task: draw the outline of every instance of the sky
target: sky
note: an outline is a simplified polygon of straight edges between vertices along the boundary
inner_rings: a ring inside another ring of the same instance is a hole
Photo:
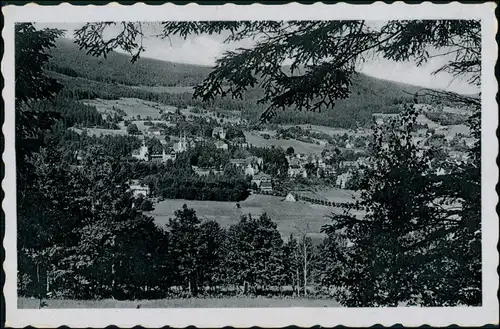
[[[146,50],[140,56],[167,61],[210,66],[214,65],[215,60],[228,50],[233,50],[240,47],[247,48],[252,47],[255,41],[245,40],[237,43],[223,44],[224,35],[193,35],[184,40],[178,37],[163,40],[154,36],[161,32],[161,27],[152,24],[143,29],[148,36],[142,42]],[[465,78],[454,78],[450,75],[445,73],[435,75],[431,74],[444,63],[443,59],[436,58],[418,67],[414,62],[397,62],[376,58],[366,62],[360,66],[359,71],[368,75],[383,79],[406,83],[429,88],[440,89],[466,94],[471,94],[480,92],[477,87],[469,85]],[[71,23],[43,24],[37,23],[37,28],[51,27],[65,29],[67,38],[73,38],[73,31],[83,25],[83,23]]]

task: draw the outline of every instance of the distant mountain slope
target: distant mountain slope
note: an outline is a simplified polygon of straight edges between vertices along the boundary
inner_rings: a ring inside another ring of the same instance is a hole
[[[167,87],[180,87],[191,86],[201,83],[212,69],[206,66],[175,63],[146,58],[142,58],[137,62],[132,64],[128,55],[115,52],[110,53],[106,59],[93,57],[78,49],[78,46],[68,39],[59,39],[56,48],[51,51],[52,58],[49,65],[49,70],[71,77],[72,86],[83,80],[73,78],[84,78],[88,80],[103,83],[103,89],[117,88],[116,84],[132,86],[141,86],[142,91],[150,93],[148,99],[159,98],[151,94],[162,95],[163,100],[167,94],[173,94]],[[344,127],[351,127],[371,122],[373,113],[398,113],[401,109],[401,104],[412,100],[412,94],[422,88],[416,86],[380,79],[362,74],[357,74],[354,79],[350,97],[344,100],[338,100],[334,108],[325,110],[320,113],[301,112],[289,110],[277,113],[276,122],[298,124],[310,123]],[[232,100],[219,104],[226,104],[225,110],[242,110],[245,116],[254,119],[261,113],[264,107],[255,103],[263,95],[263,91],[257,87],[247,91],[242,101]],[[184,94],[183,98],[189,98],[188,94]],[[192,101],[185,104],[196,105]]]
[[[110,83],[118,83],[128,85],[165,86],[195,85],[201,83],[203,79],[207,76],[211,69],[210,67],[178,63],[167,62],[159,60],[147,58],[142,58],[135,63],[131,63],[128,55],[115,52],[109,53],[106,59],[102,57],[96,57],[88,55],[83,50],[79,50],[78,46],[71,40],[61,38],[57,40],[57,47],[51,51],[52,59],[50,60],[49,69],[56,72],[75,77],[82,77],[93,80]]]

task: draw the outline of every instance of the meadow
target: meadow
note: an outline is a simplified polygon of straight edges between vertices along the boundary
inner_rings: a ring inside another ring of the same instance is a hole
[[[253,194],[245,200],[239,203],[241,208],[237,208],[237,202],[201,201],[177,199],[168,199],[158,203],[155,206],[155,210],[149,213],[155,220],[158,225],[163,226],[168,223],[169,218],[173,218],[175,211],[181,209],[184,204],[196,211],[197,215],[200,219],[213,220],[217,221],[222,227],[227,227],[238,222],[243,215],[259,216],[265,212],[278,225],[278,229],[283,239],[287,239],[292,233],[296,236],[305,233],[315,240],[321,240],[325,235],[320,232],[322,226],[331,222],[327,216],[333,212],[340,213],[341,209],[320,205],[311,204],[300,202],[292,202],[284,201],[283,197]],[[341,192],[337,189],[323,191],[317,193],[328,197],[331,201],[338,202],[347,202],[352,199],[352,195],[350,191]]]
[[[135,309],[139,307],[142,308],[242,308],[265,307],[342,307],[339,303],[332,299],[289,298],[285,297],[268,298],[264,297],[256,297],[236,296],[234,297],[212,298],[184,298],[140,300],[117,300],[113,299],[93,300],[45,299],[46,308],[62,309],[91,308],[130,308]],[[18,300],[18,309],[39,309],[39,299],[20,297]]]
[[[119,108],[125,112],[127,116],[125,119],[129,119],[138,115],[144,118],[148,116],[155,118],[159,117],[161,110],[174,112],[175,108],[176,107],[164,105],[154,102],[143,100],[136,98],[121,98],[113,100],[98,99],[86,100],[81,100],[84,104],[96,107],[99,112],[107,114],[110,113],[114,113],[113,107]]]
[[[136,86],[130,86],[131,88],[136,89],[142,90],[150,92],[161,93],[180,94],[184,93],[188,93],[192,94],[194,91],[194,86],[147,86],[140,85]]]
[[[68,128],[68,129],[73,131],[79,134],[82,134],[85,130],[89,136],[96,136],[100,137],[106,135],[112,135],[119,136],[117,135],[123,136],[128,135],[127,131],[124,129],[113,129],[93,128],[87,128],[81,129],[77,128],[72,127]]]
[[[244,132],[247,143],[253,146],[258,147],[272,147],[270,146],[279,147],[286,149],[289,147],[293,147],[296,153],[309,153],[313,154],[320,155],[324,148],[324,144],[317,144],[307,143],[293,139],[285,140],[287,139],[276,139],[274,138],[266,139],[257,132],[253,131],[246,131]]]

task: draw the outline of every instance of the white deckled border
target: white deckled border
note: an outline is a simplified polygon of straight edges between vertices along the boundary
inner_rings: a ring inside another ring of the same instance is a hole
[[[498,200],[494,187],[499,178],[496,163],[498,144],[495,132],[499,123],[496,100],[497,84],[494,74],[497,50],[495,35],[497,31],[493,3],[477,4],[466,4],[454,3],[437,5],[430,3],[411,5],[400,2],[389,5],[381,2],[369,5],[353,5],[342,3],[331,5],[320,4],[304,5],[295,3],[284,5],[243,5],[201,6],[196,4],[149,6],[142,4],[127,6],[111,3],[106,6],[75,6],[67,4],[56,6],[42,6],[31,4],[24,6],[7,6],[2,9],[5,19],[5,26],[2,32],[5,45],[1,68],[5,81],[5,87],[2,94],[5,102],[5,121],[3,127],[5,146],[3,157],[5,165],[5,177],[1,185],[6,195],[2,205],[6,217],[4,244],[6,259],[3,265],[6,276],[4,291],[6,303],[6,326],[23,327],[29,325],[37,327],[54,327],[64,325],[71,327],[103,327],[109,325],[128,327],[139,325],[146,327],[157,327],[166,325],[177,327],[192,325],[200,327],[220,327],[224,326],[243,327],[257,326],[266,327],[281,327],[291,325],[306,327],[315,325],[328,326],[370,326],[374,324],[416,326],[427,324],[433,326],[445,326],[453,324],[468,326],[498,324],[498,275],[495,270],[499,262],[496,247],[498,239],[498,216],[495,210]],[[362,19],[373,20],[403,19],[481,19],[483,32],[482,47],[482,197],[483,307],[425,308],[412,307],[404,308],[281,308],[215,309],[45,309],[39,310],[17,309],[16,271],[17,267],[16,240],[16,215],[14,125],[14,22],[43,22],[50,23],[98,21],[157,21],[180,20],[308,20]]]

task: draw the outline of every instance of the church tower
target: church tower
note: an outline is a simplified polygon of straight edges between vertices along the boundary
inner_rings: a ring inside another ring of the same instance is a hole
[[[142,145],[140,151],[140,156],[143,160],[147,161],[148,159],[148,148],[145,143],[145,141],[143,138]]]

